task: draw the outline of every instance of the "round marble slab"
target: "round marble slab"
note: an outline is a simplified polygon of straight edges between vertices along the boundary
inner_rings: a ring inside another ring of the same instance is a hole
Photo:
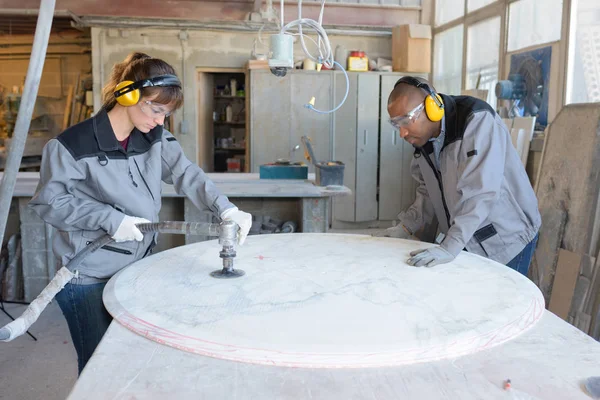
[[[178,247],[136,262],[113,277],[106,286],[103,299],[107,309],[118,322],[149,339],[187,351],[213,357],[243,362],[295,367],[328,368],[390,366],[429,361],[469,354],[501,344],[529,329],[539,320],[544,310],[544,301],[541,293],[531,281],[507,267],[476,255],[462,253],[454,262],[430,268],[411,267],[405,263],[411,250],[431,245],[412,241],[356,235],[296,233],[252,236],[237,250],[236,267],[245,270],[246,276],[229,280],[214,279],[208,274],[222,265],[218,255],[220,248],[216,240]]]

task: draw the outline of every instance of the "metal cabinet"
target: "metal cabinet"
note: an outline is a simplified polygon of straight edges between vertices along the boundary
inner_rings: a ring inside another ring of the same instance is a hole
[[[288,158],[290,149],[289,120],[291,109],[291,87],[290,80],[275,77],[268,71],[254,71],[250,72],[250,91],[251,95],[250,104],[251,111],[250,118],[250,142],[251,172],[258,172],[261,164],[273,162],[278,158]]]
[[[284,78],[274,76],[269,70],[251,70],[250,75],[251,94],[250,109],[250,138],[251,172],[259,172],[260,165],[276,161],[278,159],[290,159],[294,161],[304,161],[301,137],[305,135],[311,138],[317,161],[329,161],[332,155],[331,128],[332,114],[321,114],[303,107],[315,96],[315,108],[326,111],[332,108],[332,72],[325,71],[317,72],[298,70],[289,71]],[[314,172],[314,168],[311,164],[308,172]],[[295,145],[301,145],[298,150],[294,151]]]
[[[407,209],[414,201],[416,192],[416,182],[410,174],[410,167],[414,152],[414,148],[399,136],[399,132],[388,122],[389,116],[387,109],[388,94],[393,90],[394,85],[401,76],[394,74],[392,75],[381,75],[381,85],[380,108],[381,108],[379,154],[379,193],[378,220],[394,220],[400,211]]]
[[[329,110],[337,106],[345,94],[346,80],[342,71],[291,71],[283,78],[276,77],[267,70],[251,70],[250,75],[250,136],[251,172],[258,172],[260,165],[272,162],[280,158],[303,161],[303,150],[300,138],[305,135],[311,138],[317,161],[338,160],[345,163],[344,184],[352,190],[352,195],[334,199],[333,219],[347,223],[365,223],[378,220],[391,221],[414,201],[416,185],[410,173],[410,165],[413,155],[413,148],[401,138],[388,122],[387,101],[395,83],[404,74],[400,73],[349,73],[350,87],[348,97],[343,106],[333,114],[319,114],[304,107],[314,96],[316,100],[315,107],[321,110]],[[300,145],[300,149],[294,151],[295,145]],[[309,172],[314,172],[314,168],[310,166]]]
[[[377,181],[379,113],[379,74],[348,73],[350,82],[349,96],[343,106],[335,113],[334,122],[334,158],[345,163],[344,184],[352,190],[352,195],[336,198],[333,209],[334,219],[351,222],[369,221],[377,219]],[[346,88],[346,81],[343,73],[335,72],[334,104],[338,104],[343,98]]]
[[[399,137],[399,132],[388,123],[387,101],[396,81],[405,74],[399,73],[350,73],[350,93],[348,99],[342,108],[334,114],[334,158],[346,163],[344,182],[353,192],[351,196],[335,199],[333,214],[333,220],[352,223],[369,222],[379,220],[387,221],[396,219],[398,213],[411,205],[415,197],[416,183],[410,174],[410,166],[413,155],[412,146]],[[335,72],[335,105],[342,97],[345,90],[345,80],[342,73]]]

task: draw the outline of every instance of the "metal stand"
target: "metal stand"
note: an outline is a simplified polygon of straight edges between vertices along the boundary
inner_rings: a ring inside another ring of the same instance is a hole
[[[5,309],[2,292],[2,283],[4,279],[5,268],[0,268],[0,310],[5,314],[13,321],[16,319]],[[34,336],[28,331],[27,330],[27,334],[32,337],[36,342],[37,340],[38,339]],[[17,304],[21,304],[26,305],[27,303],[14,302]],[[7,264],[8,266],[8,261]]]
[[[3,298],[2,297],[2,292],[0,288],[0,310],[5,314],[13,321],[15,320],[10,313],[7,312],[4,306]],[[30,333],[28,329],[27,334],[31,337],[36,341],[37,341],[37,338]]]

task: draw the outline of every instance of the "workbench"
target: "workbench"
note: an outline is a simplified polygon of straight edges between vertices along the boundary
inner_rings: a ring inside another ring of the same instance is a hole
[[[345,186],[321,187],[314,184],[315,175],[310,173],[307,180],[261,180],[258,173],[207,173],[217,188],[242,210],[257,216],[268,216],[285,221],[296,221],[301,232],[325,232],[329,229],[331,197],[350,195],[350,190]],[[56,272],[54,257],[52,253],[52,238],[55,230],[43,221],[27,207],[39,181],[39,172],[19,172],[13,194],[19,213],[23,253],[25,300],[30,302],[39,294]],[[212,212],[197,209],[187,198],[176,193],[172,185],[163,184],[162,197],[161,221],[178,221],[213,222]],[[193,243],[209,239],[205,237],[186,235],[161,235],[157,246],[154,251],[158,252],[185,244]]]
[[[451,263],[431,268],[412,268],[403,263],[409,251],[427,244],[388,238],[374,238],[361,235],[295,234],[255,236],[239,249],[235,268],[244,268],[246,275],[231,281],[210,280],[207,273],[216,266],[217,241],[191,244],[140,260],[112,278],[104,292],[104,302],[115,319],[68,397],[72,400],[118,398],[153,399],[453,399],[589,399],[582,382],[590,376],[600,376],[600,344],[543,308],[543,298],[537,288],[525,277],[504,266],[465,252]],[[374,325],[355,329],[368,337],[380,337],[351,347],[345,353],[336,341],[320,340],[338,334],[342,344],[356,339],[355,332],[344,328],[366,317]],[[269,352],[268,347],[295,335],[299,320],[308,327],[289,342],[289,351]],[[361,367],[357,353],[389,344],[391,358],[383,352],[365,355],[364,362],[375,366]],[[199,340],[193,332],[200,333],[205,325],[204,334],[217,335],[220,349],[213,348],[209,357],[206,345],[215,345],[215,340]],[[262,332],[240,329],[220,330],[259,322],[266,326]],[[446,340],[449,352],[431,360],[431,350]],[[313,340],[319,343],[314,352],[295,351]],[[167,331],[152,317],[166,311]],[[323,352],[330,358],[320,358],[318,347],[329,346],[337,352]],[[422,346],[419,352],[397,352],[406,342],[410,348]],[[265,340],[256,347],[242,346],[246,340]],[[342,355],[338,367],[332,367],[331,355]],[[337,318],[339,309],[356,319]],[[291,366],[297,361],[314,363],[308,367]],[[400,314],[395,306],[419,312]],[[451,351],[463,354],[452,358]],[[530,298],[536,307],[528,307]],[[260,359],[266,354],[271,360]]]

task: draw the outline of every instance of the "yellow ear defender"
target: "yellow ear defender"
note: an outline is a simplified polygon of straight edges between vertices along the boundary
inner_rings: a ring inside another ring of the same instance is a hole
[[[443,118],[444,114],[444,108],[443,103],[441,97],[436,93],[430,94],[426,97],[425,102],[425,109],[427,116],[431,121],[435,122],[439,121]]]
[[[115,88],[114,95],[118,104],[128,107],[136,105],[139,101],[141,96],[140,89],[145,87],[158,86],[169,86],[181,88],[181,83],[175,75],[162,75],[153,78],[141,80],[135,82],[127,80],[119,83]]]
[[[405,83],[416,87],[425,90],[428,94],[425,100],[425,106],[424,106],[426,114],[429,119],[434,122],[440,121],[444,115],[444,105],[441,96],[435,92],[435,90],[426,83],[422,82],[414,77],[406,76],[398,80],[394,87],[401,83]]]

